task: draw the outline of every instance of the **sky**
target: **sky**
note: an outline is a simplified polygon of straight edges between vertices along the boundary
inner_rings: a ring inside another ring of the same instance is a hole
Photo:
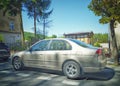
[[[50,27],[48,28],[46,28],[48,32],[48,36],[54,35],[61,36],[65,33],[65,34],[69,33],[84,32],[88,32],[93,31],[93,33],[108,33],[108,24],[100,24],[99,21],[100,17],[96,16],[95,15],[93,12],[88,9],[88,6],[91,0],[52,0],[51,7],[52,9],[53,7],[53,11],[49,18],[49,20],[52,20],[51,24],[50,22]],[[23,26],[25,31],[30,32],[34,32],[34,30],[30,28],[33,28],[33,23],[34,25],[33,19],[28,18],[27,13],[28,12],[24,11],[22,12],[23,18]],[[41,30],[43,29],[42,25],[41,25],[37,23],[37,27]]]

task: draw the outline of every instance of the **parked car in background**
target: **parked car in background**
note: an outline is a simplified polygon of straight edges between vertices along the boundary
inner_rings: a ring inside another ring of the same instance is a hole
[[[11,57],[12,64],[14,69],[16,70],[20,70],[24,67],[29,67],[42,68],[55,70],[59,70],[63,71],[64,74],[69,78],[70,78],[74,79],[80,77],[82,74],[83,76],[85,72],[98,72],[104,69],[105,68],[106,60],[103,53],[101,48],[97,48],[90,45],[86,44],[85,43],[78,40],[72,39],[58,38],[54,38],[56,39],[51,39],[43,40],[39,41],[31,46],[28,50],[20,52],[17,53],[12,56]]]
[[[9,59],[10,55],[10,50],[8,46],[6,45],[5,44],[5,43],[0,42],[0,60],[8,61],[7,60]]]

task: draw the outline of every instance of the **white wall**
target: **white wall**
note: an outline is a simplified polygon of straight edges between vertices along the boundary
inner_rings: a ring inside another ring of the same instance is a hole
[[[8,33],[4,33],[0,32],[0,34],[2,34],[4,38],[4,42],[6,43],[10,43],[11,44],[17,42],[19,40],[21,40],[21,38],[20,34]]]

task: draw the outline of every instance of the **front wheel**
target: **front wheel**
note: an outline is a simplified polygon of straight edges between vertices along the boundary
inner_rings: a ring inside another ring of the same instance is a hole
[[[64,63],[63,66],[63,71],[65,75],[69,78],[74,79],[79,78],[81,74],[81,70],[82,71],[79,64],[73,61],[68,61]]]
[[[20,58],[18,57],[14,57],[12,63],[14,69],[17,70],[21,70],[23,68],[23,64]]]

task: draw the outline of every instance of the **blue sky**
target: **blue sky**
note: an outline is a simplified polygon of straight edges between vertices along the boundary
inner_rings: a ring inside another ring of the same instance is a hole
[[[62,36],[64,33],[68,33],[83,32],[93,31],[95,33],[108,33],[108,25],[106,24],[100,24],[99,21],[100,17],[94,15],[94,13],[88,9],[88,4],[89,4],[91,0],[52,0],[51,7],[52,9],[53,7],[53,12],[49,18],[49,20],[52,20],[51,24],[50,22],[50,26],[51,27],[47,28],[48,34],[49,36],[54,34],[58,36]],[[32,28],[34,23],[33,24],[33,19],[29,19],[26,12],[24,10],[23,15],[23,24],[24,30],[29,32],[33,32],[34,31],[30,28]],[[41,27],[38,23],[38,28],[42,30],[42,25]]]

